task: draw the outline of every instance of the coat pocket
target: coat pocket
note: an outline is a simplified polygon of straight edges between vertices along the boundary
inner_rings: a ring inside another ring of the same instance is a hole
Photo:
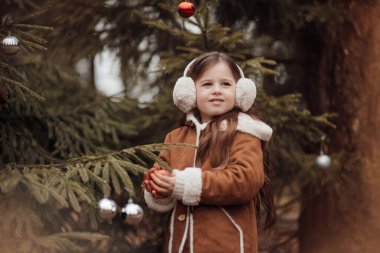
[[[211,252],[215,253],[224,252],[240,252],[240,234],[238,230],[221,208],[214,206],[207,206],[209,207],[197,209],[193,214],[194,219],[193,224],[194,228],[194,232],[193,236],[194,240],[194,252],[203,252],[207,253]]]

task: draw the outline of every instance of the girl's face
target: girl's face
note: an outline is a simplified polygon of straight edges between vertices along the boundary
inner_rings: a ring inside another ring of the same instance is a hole
[[[200,111],[201,121],[204,123],[210,121],[212,117],[221,115],[233,109],[235,104],[236,81],[232,72],[228,65],[223,61],[217,63],[217,64],[206,69],[199,78],[195,81],[196,89],[196,101],[197,107]]]

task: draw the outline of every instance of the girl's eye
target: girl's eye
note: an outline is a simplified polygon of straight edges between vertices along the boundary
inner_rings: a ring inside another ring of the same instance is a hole
[[[227,86],[227,87],[232,85],[228,82],[223,82],[222,84],[223,86]]]
[[[203,83],[202,86],[212,86],[212,83],[208,82],[207,83]]]

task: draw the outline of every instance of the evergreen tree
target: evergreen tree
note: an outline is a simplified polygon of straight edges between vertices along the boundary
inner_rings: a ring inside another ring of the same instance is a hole
[[[96,205],[98,200],[104,196],[120,196],[124,195],[136,197],[135,189],[139,189],[140,174],[148,168],[150,163],[157,159],[156,155],[163,145],[152,145],[129,147],[131,143],[128,139],[138,134],[135,121],[140,110],[136,99],[105,97],[81,82],[73,61],[67,61],[63,55],[54,55],[55,50],[44,52],[47,41],[43,38],[53,29],[42,22],[47,20],[50,14],[46,14],[49,9],[46,2],[26,1],[7,2],[0,3],[3,20],[1,28],[1,41],[10,33],[21,41],[21,51],[16,55],[7,55],[4,50],[0,55],[1,104],[0,109],[0,170],[1,208],[0,229],[1,239],[0,244],[1,252],[75,252],[98,247],[96,241],[103,240],[108,237],[95,232],[99,231]]]
[[[160,217],[145,220],[140,229],[122,226],[116,222],[112,225],[97,223],[95,206],[98,199],[112,193],[120,204],[130,195],[138,194],[139,174],[149,167],[149,161],[157,159],[154,153],[162,149],[163,145],[132,146],[163,141],[164,133],[176,126],[177,112],[172,103],[171,92],[174,84],[188,62],[204,51],[224,51],[238,61],[246,75],[255,80],[259,90],[256,102],[266,122],[273,127],[275,133],[268,148],[274,173],[273,184],[277,198],[282,203],[285,199],[298,197],[300,182],[307,182],[315,173],[313,166],[314,157],[306,152],[311,147],[317,147],[322,133],[320,126],[331,126],[326,115],[312,116],[304,104],[300,94],[286,92],[279,95],[271,84],[272,77],[280,75],[275,70],[276,62],[261,56],[270,54],[272,38],[260,35],[253,22],[246,26],[224,26],[218,14],[221,8],[227,4],[222,1],[197,1],[195,16],[188,19],[181,18],[177,12],[178,2],[153,0],[117,1],[94,0],[78,1],[20,1],[8,1],[0,3],[1,17],[8,13],[14,14],[13,21],[1,26],[1,37],[5,37],[9,30],[21,40],[21,52],[15,56],[0,55],[1,98],[5,101],[0,105],[1,179],[0,184],[3,214],[0,233],[6,235],[0,246],[4,252],[50,252],[79,251],[79,246],[87,251],[128,252],[158,252],[161,230],[153,227],[160,222]],[[121,63],[120,74],[126,89],[120,98],[105,97],[93,90],[93,80],[83,83],[75,67],[80,60],[87,59],[91,65],[96,54],[105,49],[116,51]],[[137,86],[142,92],[157,91],[157,95],[148,103],[142,104],[129,96]],[[288,240],[287,236],[268,243],[265,248],[274,250],[276,245]],[[101,240],[101,243],[85,243],[77,239]],[[109,235],[107,239],[103,236],[85,231],[97,231]],[[297,193],[285,194],[289,189]],[[279,212],[280,220],[285,217]]]

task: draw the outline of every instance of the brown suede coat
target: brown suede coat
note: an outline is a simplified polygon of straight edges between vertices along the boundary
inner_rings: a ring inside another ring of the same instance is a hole
[[[260,140],[256,137],[246,133],[238,132],[232,144],[228,166],[224,169],[219,170],[212,167],[209,159],[199,166],[202,171],[202,186],[201,197],[199,205],[189,208],[193,215],[193,245],[194,253],[230,253],[241,252],[242,245],[246,253],[258,253],[257,230],[254,197],[262,186],[264,181],[263,158]],[[193,148],[176,147],[169,151],[161,152],[162,158],[167,161],[171,168],[181,170],[193,166],[194,152]],[[181,201],[177,201],[174,216],[172,247],[172,252],[178,252],[185,231],[187,207],[183,205]],[[194,144],[196,140],[196,132],[194,127],[184,126],[171,131],[166,137],[165,143],[183,143]],[[170,220],[169,218],[164,247],[164,252],[168,252],[168,244],[170,237]],[[243,232],[244,245],[241,244],[239,231],[221,207],[226,211]],[[190,252],[189,247],[190,240],[188,232],[183,252]]]

